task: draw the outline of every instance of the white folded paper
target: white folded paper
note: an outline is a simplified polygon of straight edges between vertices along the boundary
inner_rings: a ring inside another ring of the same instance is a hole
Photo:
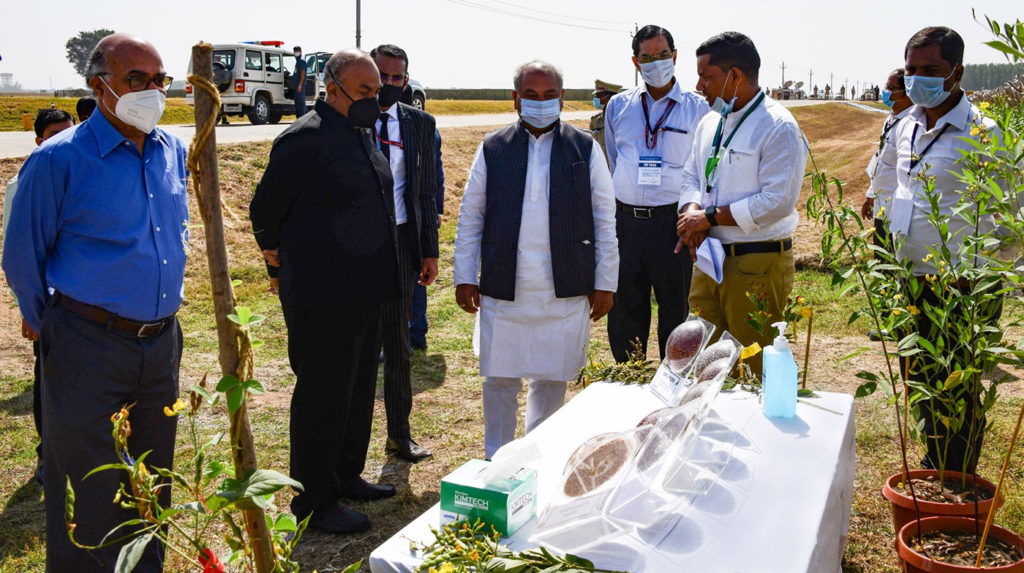
[[[696,251],[697,257],[696,266],[700,270],[720,284],[723,279],[723,267],[725,254],[721,241],[712,237],[707,237]]]

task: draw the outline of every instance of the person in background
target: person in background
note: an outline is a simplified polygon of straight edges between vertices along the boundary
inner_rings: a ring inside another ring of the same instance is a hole
[[[945,318],[941,324],[934,322],[927,311],[918,314],[912,327],[922,340],[938,341],[943,330],[968,331],[973,324],[998,330],[1003,298],[977,305],[980,293],[999,291],[1001,283],[982,285],[963,277],[978,260],[971,252],[976,246],[965,245],[965,235],[974,233],[975,225],[956,211],[967,184],[960,179],[963,169],[960,163],[965,153],[972,151],[983,136],[997,140],[1002,136],[996,123],[975,107],[962,89],[964,41],[956,31],[946,27],[927,27],[914,34],[905,46],[905,93],[914,105],[895,129],[896,189],[887,217],[901,263],[909,262],[923,290],[908,302],[920,309],[944,305]],[[917,403],[928,449],[921,463],[925,469],[935,469],[943,460],[946,469],[974,475],[986,427],[985,419],[977,413],[983,396],[969,394],[965,383],[948,390],[952,406],[930,398]],[[941,387],[951,377],[951,364],[964,363],[959,356],[976,350],[946,340],[949,362],[937,365],[927,353],[918,354],[913,364],[901,356],[902,373],[905,379],[925,383],[932,388]],[[951,253],[952,272],[961,277],[951,285],[938,267],[931,250],[942,247]],[[938,288],[956,289],[963,294],[947,306],[934,291]],[[996,221],[990,213],[978,217],[978,233],[994,231]],[[949,238],[944,242],[931,220],[932,215],[948,217],[946,224]],[[934,213],[925,182],[932,181],[937,200],[938,213]],[[960,428],[950,432],[941,418],[962,418]]]
[[[415,350],[427,350],[427,342],[426,337],[429,327],[427,315],[427,286],[419,284],[418,276],[413,282],[413,291],[412,314],[409,326],[411,347]],[[435,130],[437,186],[435,196],[438,218],[438,229],[440,225],[440,218],[444,211],[445,189],[444,191],[445,178],[442,159],[442,140],[440,132]]]
[[[188,236],[186,145],[157,126],[164,109],[165,90],[171,82],[157,50],[147,41],[125,34],[113,34],[100,40],[87,61],[86,79],[96,97],[99,111],[83,124],[52,137],[32,153],[21,170],[3,250],[3,268],[28,327],[39,336],[40,348],[47,570],[106,573],[114,569],[122,543],[90,552],[72,545],[64,520],[67,482],[75,488],[75,539],[92,546],[122,522],[140,517],[136,508],[123,508],[112,501],[124,476],[118,471],[84,476],[99,466],[116,462],[110,417],[121,409],[129,409],[132,431],[128,444],[132,456],[148,452],[147,465],[173,468],[177,419],[163,414],[178,398],[182,334],[176,316],[184,295],[184,274]],[[163,546],[152,542],[144,550],[137,570],[162,571]],[[165,508],[171,503],[170,486],[159,494]]]
[[[515,437],[519,394],[523,378],[529,379],[525,426],[528,433],[562,406],[568,379],[574,379],[584,364],[589,343],[589,320],[597,321],[609,311],[616,288],[618,257],[614,227],[614,198],[604,156],[588,133],[559,120],[564,94],[562,74],[549,63],[534,61],[520,66],[515,72],[513,99],[521,120],[487,135],[477,150],[462,200],[455,243],[456,302],[466,313],[479,313],[479,356],[483,387],[485,454],[487,458]]]
[[[622,86],[601,81],[602,80],[595,80],[595,88],[592,94],[594,107],[600,111],[590,118],[590,130],[592,135],[601,147],[602,151],[607,155],[605,143],[604,128],[605,119],[604,114],[604,109],[611,97],[622,90]]]
[[[639,355],[645,358],[651,323],[651,288],[658,306],[657,330],[659,353],[664,358],[666,341],[671,331],[687,317],[692,263],[689,251],[672,252],[676,242],[675,221],[684,165],[690,156],[695,128],[709,110],[708,104],[698,94],[683,91],[675,77],[676,52],[672,35],[664,28],[647,24],[635,34],[632,41],[632,62],[644,80],[644,84],[611,97],[605,109],[605,138],[617,205],[616,222],[620,259],[617,295],[607,323],[609,341],[615,361],[622,362]]]
[[[895,129],[907,115],[912,104],[906,94],[903,68],[898,68],[890,72],[880,98],[892,110],[884,123],[877,147],[867,167],[867,173],[870,179],[869,188],[861,208],[861,215],[863,219],[873,218],[875,233],[873,239],[876,246],[892,249],[892,244],[885,213],[891,206],[893,195],[897,184],[896,163]],[[872,340],[879,340],[888,333],[868,330],[868,337]]]
[[[317,99],[313,110],[292,123],[274,141],[269,161],[249,207],[255,238],[268,264],[280,267],[280,295],[288,336],[289,362],[296,376],[290,411],[290,474],[305,487],[291,501],[292,512],[301,520],[310,515],[309,526],[329,533],[350,534],[370,529],[368,516],[340,505],[340,499],[371,501],[396,495],[394,485],[367,483],[362,477],[371,434],[382,307],[400,296],[392,175],[386,158],[378,150],[372,130],[379,113],[377,95],[381,85],[380,72],[369,55],[357,49],[335,52],[325,65],[326,100]]]
[[[293,85],[293,98],[295,106],[296,119],[301,118],[307,111],[305,95],[305,85],[307,69],[301,46],[293,46],[293,53],[296,61],[294,71],[291,78]]]
[[[704,117],[696,129],[694,149],[684,171],[677,226],[680,239],[676,249],[696,251],[709,236],[722,243],[724,254],[721,284],[699,269],[694,271],[690,291],[690,308],[717,327],[715,337],[728,330],[744,347],[756,342],[765,347],[773,340],[775,332],[755,329],[747,320],[756,307],[750,296],[764,297],[769,324],[780,321],[795,278],[792,235],[800,219],[796,207],[800,194],[807,157],[805,139],[792,113],[764,93],[758,82],[761,59],[751,38],[737,32],[724,32],[705,41],[696,49],[698,78],[697,88],[707,99],[713,112]],[[755,375],[761,375],[761,354],[747,361]]]
[[[437,135],[435,119],[427,113],[399,102],[408,81],[408,54],[396,45],[380,45],[370,52],[380,73],[379,116],[375,124],[376,145],[388,161],[394,182],[393,197],[398,244],[398,256],[401,296],[385,304],[382,311],[382,342],[384,361],[384,398],[387,417],[387,434],[386,450],[407,461],[416,462],[432,454],[412,439],[409,418],[412,408],[410,321],[412,313],[413,283],[426,287],[433,282],[438,272],[438,236],[436,206],[437,187],[436,158]]]
[[[43,483],[42,424],[41,399],[40,395],[41,387],[41,378],[39,354],[39,338],[36,332],[31,329],[22,317],[21,324],[21,333],[23,338],[32,342],[33,354],[35,358],[33,369],[32,404],[33,420],[40,442],[36,447],[37,459],[37,466],[33,477],[41,486]],[[37,146],[57,134],[74,126],[74,120],[70,114],[60,109],[49,108],[39,110],[34,121],[34,128]],[[14,175],[9,181],[4,190],[3,213],[3,229],[6,236],[13,200],[17,192],[18,176]]]
[[[90,96],[83,96],[76,101],[76,114],[80,123],[86,121],[94,112],[97,106],[96,99]]]

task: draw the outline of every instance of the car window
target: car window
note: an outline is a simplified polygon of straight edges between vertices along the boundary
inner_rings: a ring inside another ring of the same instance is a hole
[[[262,61],[262,57],[260,52],[251,50],[246,50],[245,55],[245,69],[250,70],[263,70]]]
[[[332,54],[325,53],[320,53],[318,56],[318,64],[316,68],[316,73],[322,73],[326,68],[326,63]]]
[[[266,72],[281,72],[281,55],[274,53],[266,53]]]
[[[314,74],[317,72],[316,67],[316,55],[309,55],[306,59],[306,70],[307,74]]]
[[[235,61],[235,50],[215,50],[213,54],[213,63],[219,63],[224,66],[228,70],[233,70]]]

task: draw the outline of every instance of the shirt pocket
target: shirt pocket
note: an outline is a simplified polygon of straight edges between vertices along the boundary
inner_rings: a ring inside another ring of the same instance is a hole
[[[691,130],[673,126],[671,130],[664,130],[659,133],[659,137],[662,141],[661,145],[662,159],[665,164],[679,167],[684,166],[689,159],[692,149],[694,136]]]

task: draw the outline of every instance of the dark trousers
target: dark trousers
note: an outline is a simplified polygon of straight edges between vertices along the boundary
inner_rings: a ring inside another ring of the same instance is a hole
[[[412,407],[410,321],[412,311],[412,286],[418,275],[418,268],[412,259],[411,243],[415,238],[411,237],[408,224],[398,225],[398,260],[400,272],[400,298],[383,305],[381,316],[382,344],[384,359],[384,398],[387,421],[388,437],[398,440],[411,439],[409,420]]]
[[[33,376],[33,387],[32,391],[33,395],[32,407],[33,411],[33,420],[36,431],[40,441],[36,448],[37,458],[41,463],[42,459],[42,442],[43,438],[42,427],[41,377],[40,343],[38,340],[32,343],[34,359]]]
[[[618,287],[613,307],[608,316],[608,336],[613,356],[617,362],[627,361],[637,351],[646,356],[651,317],[651,294],[652,286],[658,306],[658,340],[660,356],[664,358],[666,341],[672,330],[687,318],[688,310],[688,298],[692,272],[692,263],[688,250],[684,248],[679,254],[672,253],[678,239],[675,229],[676,217],[671,213],[660,214],[648,219],[639,219],[628,213],[617,209],[616,224],[620,258]]]
[[[176,320],[159,335],[144,339],[94,323],[61,306],[53,305],[53,298],[43,313],[40,346],[42,366],[41,402],[45,440],[43,445],[47,546],[47,572],[108,573],[113,570],[121,545],[90,552],[71,545],[64,521],[66,477],[70,479],[75,491],[75,536],[82,544],[96,544],[119,523],[140,517],[135,509],[122,509],[112,501],[120,483],[128,477],[121,471],[103,471],[82,480],[84,474],[101,465],[116,462],[110,416],[129,404],[132,433],[128,442],[130,453],[136,457],[151,450],[145,464],[170,469],[173,465],[177,418],[165,416],[162,409],[173,404],[178,396],[178,381],[182,344],[181,331]],[[162,571],[163,547],[153,540],[135,572]],[[164,488],[160,497],[164,508],[170,504],[170,488]]]
[[[296,120],[306,114],[307,109],[306,104],[305,95],[301,86],[294,91],[294,99],[296,114]]]
[[[951,390],[943,390],[942,394],[954,402],[962,401],[964,405],[964,422],[956,432],[950,432],[941,418],[958,416],[954,406],[945,404],[937,399],[925,400],[916,405],[918,419],[924,422],[923,434],[930,437],[926,440],[926,454],[921,463],[925,469],[937,469],[941,463],[944,469],[974,474],[984,438],[986,420],[984,416],[977,413],[982,397],[964,383]],[[940,300],[931,288],[926,287],[920,296],[915,298],[911,303],[923,311],[917,317],[914,325],[921,337],[933,342],[944,332],[969,332],[966,307],[956,302],[943,325],[935,324],[924,312],[924,305],[940,305]],[[901,370],[905,379],[925,382],[933,389],[940,389],[952,372],[949,367],[939,367],[919,362],[926,353],[919,353],[909,358],[900,357]],[[993,323],[998,323],[1002,310],[1002,297],[989,303],[980,311]],[[964,301],[971,295],[972,287],[960,287]],[[955,353],[966,353],[964,348],[956,348],[949,351]],[[983,368],[987,374],[995,364],[990,364]],[[954,353],[953,362],[963,364],[963,359],[958,359]],[[996,285],[993,290],[1001,289],[1001,285]],[[946,342],[947,349],[953,342]]]
[[[298,309],[290,302],[283,305],[288,334],[289,361],[297,379],[292,398],[290,417],[290,473],[305,488],[292,501],[292,512],[300,516],[339,500],[342,486],[360,477],[363,470],[370,439],[379,343],[380,305],[351,306],[345,309],[316,310]]]
[[[427,287],[419,284],[418,285],[418,276],[413,278],[412,314],[410,322],[410,343],[415,348],[427,348],[426,334],[429,328],[429,324],[427,316]]]

